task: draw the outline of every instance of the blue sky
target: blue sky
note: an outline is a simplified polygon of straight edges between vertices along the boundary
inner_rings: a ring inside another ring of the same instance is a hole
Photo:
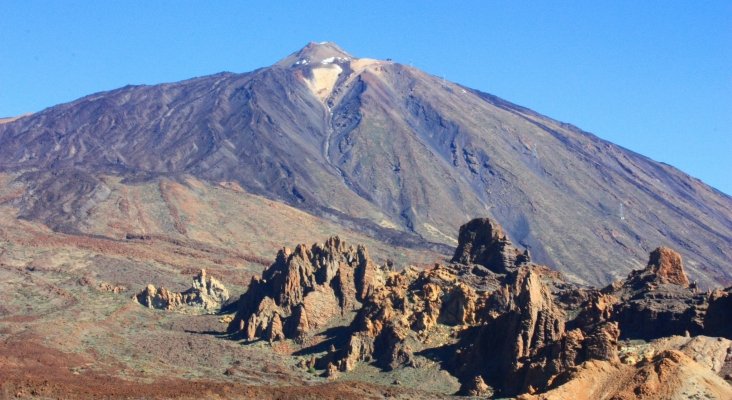
[[[88,94],[129,84],[169,82],[224,71],[243,72],[271,64],[311,41],[333,41],[355,56],[385,58],[411,64],[426,71],[493,94],[581,128],[630,149],[675,166],[731,195],[732,189],[732,1],[589,1],[363,2],[324,2],[62,1],[22,1],[0,0],[0,116],[10,116],[38,110]]]

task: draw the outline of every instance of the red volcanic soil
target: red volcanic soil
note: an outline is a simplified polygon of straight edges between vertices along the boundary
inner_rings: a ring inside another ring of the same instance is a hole
[[[34,340],[0,342],[0,398],[52,398],[75,399],[132,398],[176,399],[202,398],[211,399],[309,399],[364,399],[407,396],[407,390],[377,386],[358,382],[328,383],[310,386],[277,387],[265,386],[254,386],[236,383],[208,381],[184,380],[173,377],[152,382],[137,382],[100,374],[83,371],[83,366],[88,364],[93,359],[89,356],[61,352],[47,347]]]

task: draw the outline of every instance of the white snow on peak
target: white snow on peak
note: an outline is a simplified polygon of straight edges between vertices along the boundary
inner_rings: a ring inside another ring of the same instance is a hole
[[[339,62],[340,63],[350,61],[350,58],[346,57],[330,57],[323,59],[320,63],[324,65],[327,64],[331,64],[335,62]]]
[[[294,65],[305,65],[309,64],[310,60],[306,58],[305,59],[301,59],[294,63]]]

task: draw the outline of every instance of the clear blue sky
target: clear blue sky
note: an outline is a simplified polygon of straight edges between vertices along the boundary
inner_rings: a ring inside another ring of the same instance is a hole
[[[0,0],[0,117],[32,112],[94,92],[132,84],[168,82],[224,71],[243,72],[271,64],[311,41],[334,41],[355,56],[394,59],[528,107],[546,115],[570,123],[630,149],[675,166],[732,195],[732,1],[519,1],[434,2],[400,1],[304,2],[154,1],[27,1]]]

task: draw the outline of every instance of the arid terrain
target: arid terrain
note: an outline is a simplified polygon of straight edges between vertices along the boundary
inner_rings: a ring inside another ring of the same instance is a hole
[[[211,397],[233,398],[274,397],[282,398],[362,396],[375,390],[366,384],[362,387],[333,385],[310,391],[288,387],[326,382],[296,367],[286,353],[257,346],[244,346],[233,340],[222,339],[227,325],[221,322],[223,315],[194,315],[147,310],[132,300],[149,282],[180,290],[189,287],[194,274],[203,268],[224,282],[233,295],[242,294],[252,276],[260,273],[271,261],[286,236],[304,241],[336,232],[352,240],[368,242],[383,250],[382,263],[389,257],[405,260],[408,256],[425,264],[444,259],[439,253],[389,247],[280,203],[224,187],[198,187],[209,192],[210,198],[187,198],[182,193],[192,189],[180,187],[174,201],[188,215],[214,213],[199,220],[205,225],[196,228],[192,218],[184,226],[195,236],[198,229],[220,232],[230,242],[222,244],[204,232],[202,240],[182,239],[162,233],[174,224],[160,185],[140,185],[124,192],[133,199],[129,205],[152,234],[139,237],[125,236],[130,222],[101,206],[93,214],[100,215],[95,234],[66,234],[53,231],[40,223],[18,219],[19,210],[10,205],[25,189],[9,183],[14,177],[4,175],[0,192],[0,273],[5,287],[0,292],[0,336],[3,360],[0,364],[2,392],[6,396],[64,398],[116,397],[197,397],[207,390]],[[114,190],[108,206],[119,212],[121,201]],[[395,388],[386,388],[390,392],[400,392]]]
[[[123,87],[21,117],[0,119],[0,374],[0,398],[275,398],[443,398],[455,396],[534,399],[731,399],[732,390],[732,198],[667,165],[659,163],[502,99],[440,79],[396,62],[353,57],[332,43],[312,43],[271,66],[243,74],[223,73],[171,84]]]

